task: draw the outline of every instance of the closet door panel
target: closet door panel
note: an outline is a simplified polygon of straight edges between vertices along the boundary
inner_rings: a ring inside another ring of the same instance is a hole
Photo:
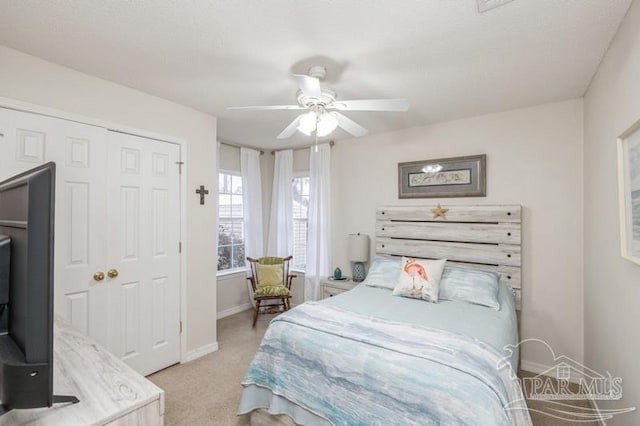
[[[107,314],[106,295],[107,288],[104,281],[94,281],[93,274],[103,270],[106,254],[105,240],[106,142],[107,131],[102,128],[36,114],[0,108],[0,147],[0,178],[5,178],[49,161],[56,162],[54,280],[54,312],[68,321],[77,329],[104,344],[107,336],[105,319]]]
[[[46,121],[36,119],[38,116],[0,107],[0,181],[34,167],[45,162],[45,153],[47,149],[47,145],[52,139],[51,129],[46,126]],[[33,118],[25,121],[25,116]]]
[[[56,311],[64,317],[77,329],[82,331],[103,345],[107,342],[107,331],[105,319],[109,309],[106,302],[107,284],[104,280],[96,280],[93,276],[97,273],[104,273],[106,252],[105,242],[106,212],[106,129],[55,119],[50,119],[56,135],[57,147],[49,152],[48,157],[57,163],[56,204],[56,263],[58,279],[56,283]]]
[[[178,248],[180,221],[179,169],[176,164],[179,160],[179,147],[173,144],[112,132],[109,136],[109,162],[108,203],[113,212],[108,219],[109,245],[107,259],[108,269],[118,270],[118,275],[110,284],[110,296],[114,307],[109,335],[109,347],[114,348],[113,352],[142,374],[148,374],[180,361],[179,302],[179,257]]]

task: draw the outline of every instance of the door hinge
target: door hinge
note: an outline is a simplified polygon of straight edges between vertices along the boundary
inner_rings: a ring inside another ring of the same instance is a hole
[[[182,167],[184,164],[184,162],[180,161],[176,162],[176,163],[179,167],[179,174],[182,174]]]
[[[182,334],[183,328],[183,324],[181,320],[179,323],[179,330],[180,334]]]
[[[178,247],[179,253],[183,252],[182,251],[182,242],[179,242]]]

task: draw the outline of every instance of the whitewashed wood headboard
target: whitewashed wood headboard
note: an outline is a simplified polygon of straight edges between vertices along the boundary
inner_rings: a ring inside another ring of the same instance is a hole
[[[452,205],[442,204],[442,209],[448,209],[444,215],[438,216],[432,211],[438,205],[410,206],[396,206],[378,207],[376,214],[376,253],[382,254],[433,259],[447,259],[450,263],[464,265],[475,268],[500,272],[501,280],[513,287],[517,310],[521,309],[521,205]]]

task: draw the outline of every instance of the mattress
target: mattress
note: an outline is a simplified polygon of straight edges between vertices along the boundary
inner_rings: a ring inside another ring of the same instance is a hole
[[[501,283],[498,298],[501,307],[498,311],[482,306],[463,302],[442,300],[437,303],[429,303],[421,300],[395,296],[391,296],[391,290],[367,286],[361,283],[352,290],[324,300],[321,302],[367,316],[371,316],[387,320],[426,326],[445,330],[472,337],[488,344],[500,352],[504,352],[505,356],[510,356],[512,366],[517,372],[518,355],[517,346],[513,352],[503,350],[508,345],[516,345],[518,341],[518,327],[514,300],[511,294],[511,290],[505,285]]]

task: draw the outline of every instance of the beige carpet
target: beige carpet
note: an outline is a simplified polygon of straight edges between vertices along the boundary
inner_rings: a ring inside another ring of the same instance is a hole
[[[237,418],[236,414],[241,392],[240,383],[273,315],[261,315],[255,329],[251,328],[252,311],[245,311],[218,321],[218,336],[219,350],[191,362],[173,366],[147,377],[165,391],[165,425],[243,425],[248,424],[247,418]]]
[[[246,311],[218,321],[218,335],[219,351],[205,356],[189,363],[173,366],[148,377],[165,391],[165,425],[213,425],[217,426],[236,425],[248,425],[246,417],[238,418],[236,414],[241,392],[240,383],[253,356],[257,349],[272,315],[260,315],[256,329],[251,329],[251,311]],[[534,426],[566,426],[571,425],[596,426],[590,423],[575,423],[558,420],[543,413],[549,411],[549,407],[545,402],[535,401],[528,401]],[[578,406],[588,406],[585,401],[568,402]],[[530,372],[520,372],[524,376],[531,376]]]

